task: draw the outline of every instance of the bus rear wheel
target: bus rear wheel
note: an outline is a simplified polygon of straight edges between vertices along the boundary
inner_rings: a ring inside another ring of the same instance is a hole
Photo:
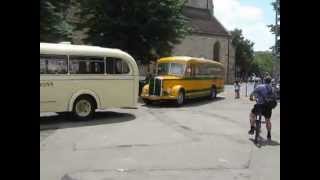
[[[91,97],[87,96],[80,96],[75,102],[74,104],[72,114],[73,112],[73,117],[77,120],[83,121],[84,120],[88,120],[93,118],[95,111],[95,106],[94,101]]]

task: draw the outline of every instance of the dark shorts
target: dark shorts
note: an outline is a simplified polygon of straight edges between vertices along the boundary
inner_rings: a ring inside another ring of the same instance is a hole
[[[270,119],[272,114],[272,108],[270,108],[264,105],[260,104],[255,104],[251,111],[254,114],[258,114],[260,111],[261,113],[265,118]]]

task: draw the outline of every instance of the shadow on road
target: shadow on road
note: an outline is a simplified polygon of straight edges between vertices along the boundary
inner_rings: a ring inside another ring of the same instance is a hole
[[[251,140],[256,146],[260,148],[260,147],[267,146],[280,146],[280,143],[277,141],[272,140],[270,141],[262,137],[260,137],[260,142],[259,144],[255,144],[254,142],[254,138],[249,138],[249,140]]]
[[[69,117],[69,115],[65,113],[63,113],[57,116],[44,117],[40,117],[40,130],[57,129],[71,128],[85,126],[93,126],[107,124],[116,123],[120,123],[130,121],[136,119],[135,115],[127,113],[111,112],[106,111],[108,112],[96,112],[95,118],[91,120],[85,121],[76,121]]]
[[[204,105],[212,103],[223,100],[226,98],[224,97],[217,97],[217,98],[213,100],[209,100],[208,98],[201,98],[191,99],[187,99],[183,105],[179,107],[176,105],[174,101],[163,101],[159,102],[159,101],[153,103],[149,105],[144,104],[141,106],[144,106],[150,108],[174,108],[187,107],[191,107]]]

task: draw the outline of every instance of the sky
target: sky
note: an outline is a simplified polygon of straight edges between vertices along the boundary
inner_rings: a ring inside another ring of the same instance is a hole
[[[271,4],[275,0],[213,0],[214,6],[214,15],[224,26],[228,31],[235,29],[235,28],[242,29],[243,36],[253,42],[254,42],[254,51],[263,51],[270,50],[269,48],[274,45],[274,35],[270,31],[267,25],[274,24],[275,20],[275,12]]]

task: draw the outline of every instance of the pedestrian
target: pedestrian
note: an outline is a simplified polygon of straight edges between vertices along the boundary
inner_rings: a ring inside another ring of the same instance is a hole
[[[239,81],[235,81],[234,85],[235,93],[235,98],[240,98],[240,86]]]
[[[145,84],[149,83],[149,81],[152,77],[151,73],[147,73],[147,76],[145,78]]]
[[[256,88],[258,83],[256,79],[254,81],[254,90]]]

